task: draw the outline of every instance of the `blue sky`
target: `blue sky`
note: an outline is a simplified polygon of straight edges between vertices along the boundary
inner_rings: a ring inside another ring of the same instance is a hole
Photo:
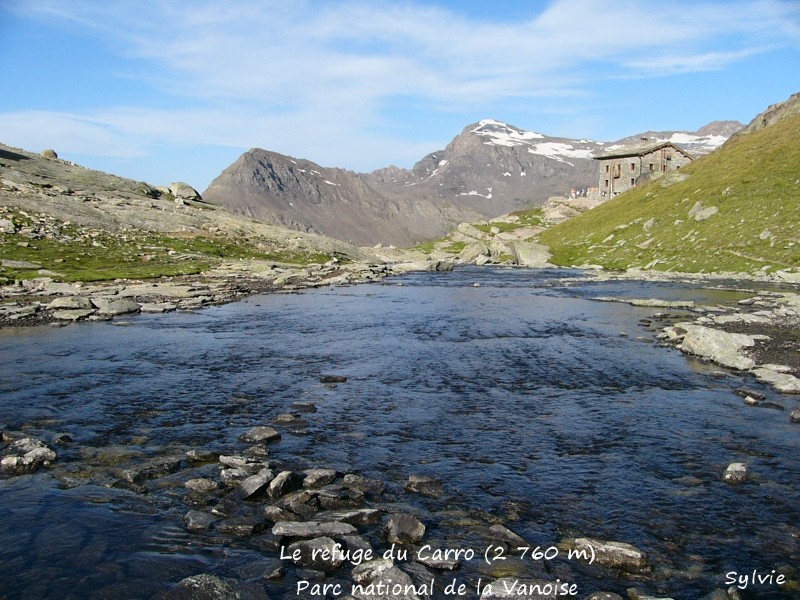
[[[395,2],[368,0],[0,0],[0,142],[34,151],[53,147],[63,159],[159,185],[182,179],[201,190],[246,149],[258,147],[361,172],[393,164],[408,167],[428,153],[442,148],[469,123],[489,117],[548,135],[612,141],[648,130],[695,130],[713,120],[735,119],[746,123],[767,107],[800,90],[800,3],[796,0],[537,0]]]

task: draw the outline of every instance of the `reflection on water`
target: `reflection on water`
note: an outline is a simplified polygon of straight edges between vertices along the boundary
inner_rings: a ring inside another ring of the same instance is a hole
[[[425,273],[372,285],[263,296],[193,314],[138,316],[127,323],[94,323],[60,329],[44,328],[0,336],[0,424],[49,439],[57,432],[68,432],[75,442],[58,448],[59,462],[53,470],[0,482],[0,597],[149,597],[182,578],[202,571],[252,579],[267,557],[244,540],[192,536],[183,525],[182,482],[198,474],[182,472],[166,478],[147,495],[112,487],[115,469],[139,458],[201,448],[238,449],[237,436],[253,425],[267,424],[298,402],[312,402],[317,409],[301,432],[287,431],[273,453],[295,467],[322,466],[379,478],[399,493],[410,474],[432,475],[445,483],[447,511],[492,513],[530,541],[550,545],[567,536],[587,536],[631,542],[656,558],[657,580],[676,597],[697,598],[723,585],[727,571],[796,569],[800,510],[798,432],[783,412],[753,409],[732,393],[742,379],[707,368],[694,368],[684,356],[641,338],[653,334],[636,324],[658,310],[587,301],[594,296],[656,297],[713,303],[732,299],[729,292],[693,289],[676,284],[580,283],[559,287],[559,271],[465,269],[451,273]],[[734,488],[721,482],[722,469],[733,461],[747,462],[755,481]],[[422,511],[430,509],[431,535],[455,536],[440,508],[404,495]],[[591,581],[578,572],[581,590],[608,589],[622,593],[633,584],[626,580]],[[319,384],[319,373],[345,374],[348,382],[335,387]],[[752,598],[790,598],[773,586],[757,589]],[[294,595],[280,582],[270,593]]]

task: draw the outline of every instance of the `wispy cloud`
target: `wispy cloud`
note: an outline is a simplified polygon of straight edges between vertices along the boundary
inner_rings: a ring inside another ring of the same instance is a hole
[[[10,4],[20,14],[73,28],[78,23],[86,34],[107,40],[122,59],[126,74],[176,106],[170,109],[128,105],[123,99],[116,105],[70,115],[57,111],[26,116],[64,137],[103,153],[138,154],[157,142],[189,145],[198,143],[245,147],[261,145],[288,152],[303,147],[298,140],[312,137],[318,149],[309,156],[321,160],[355,140],[362,145],[420,148],[423,140],[401,141],[398,134],[390,110],[406,104],[430,106],[432,111],[475,113],[498,101],[517,106],[536,98],[561,98],[586,95],[598,81],[629,77],[665,77],[680,73],[720,69],[778,45],[800,45],[800,9],[795,2],[776,0],[721,1],[656,3],[633,0],[555,0],[525,21],[484,20],[440,5],[409,2],[235,0],[222,3],[211,0],[139,1],[40,0]],[[0,114],[2,131],[20,127],[20,114]]]

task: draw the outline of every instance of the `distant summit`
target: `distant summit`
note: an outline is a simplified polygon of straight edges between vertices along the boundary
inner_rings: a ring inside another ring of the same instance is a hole
[[[709,152],[725,142],[730,132],[743,126],[731,121],[715,122],[694,133],[682,131],[648,132],[610,144],[591,140],[556,137],[523,129],[496,119],[485,119],[469,125],[443,149],[425,156],[410,169],[391,166],[366,174],[321,166],[309,161],[255,148],[244,154],[213,181],[203,195],[206,200],[242,214],[273,224],[325,235],[362,245],[393,244],[404,246],[442,236],[459,223],[491,218],[518,210],[542,205],[551,197],[581,193],[597,185],[597,164],[592,158],[595,153],[644,138],[654,141],[670,141],[695,156]]]

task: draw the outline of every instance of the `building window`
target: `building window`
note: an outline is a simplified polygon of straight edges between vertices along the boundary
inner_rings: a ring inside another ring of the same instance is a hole
[[[632,178],[630,180],[630,186],[633,187],[635,186],[635,180],[636,179]]]
[[[605,172],[608,173],[610,169],[610,165],[606,164],[605,167]]]
[[[635,171],[635,164],[636,163],[632,162],[630,164],[630,169],[631,171]]]
[[[654,172],[655,168],[655,167],[654,163],[650,163],[649,166],[649,168],[650,172]]]
[[[608,188],[609,186],[609,181],[607,178],[605,181],[605,187]]]

